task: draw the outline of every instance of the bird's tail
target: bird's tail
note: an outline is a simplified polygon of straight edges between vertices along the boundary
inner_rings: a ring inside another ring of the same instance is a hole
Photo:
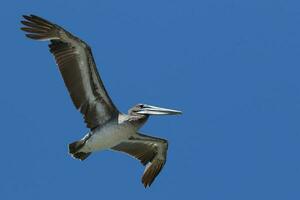
[[[70,144],[69,145],[69,152],[72,156],[73,157],[80,160],[85,160],[91,153],[92,152],[85,153],[87,152],[80,152],[80,150],[83,146],[85,143],[85,141],[79,140],[81,141],[76,141]]]

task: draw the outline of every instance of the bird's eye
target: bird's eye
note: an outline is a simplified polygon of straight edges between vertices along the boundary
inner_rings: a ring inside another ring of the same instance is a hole
[[[145,106],[142,104],[138,106],[141,108],[143,108]]]

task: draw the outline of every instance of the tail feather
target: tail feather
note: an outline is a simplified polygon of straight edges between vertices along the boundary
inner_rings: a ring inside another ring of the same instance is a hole
[[[80,152],[80,149],[84,146],[85,142],[86,141],[79,140],[81,141],[76,141],[70,144],[69,145],[69,152],[72,156],[73,157],[77,159],[84,160],[92,153],[90,152]]]
[[[92,152],[87,153],[81,152],[77,152],[79,153],[72,154],[72,158],[73,157],[82,161],[86,159],[91,153]]]
[[[81,141],[76,141],[70,144],[69,145],[69,152],[70,154],[74,154],[79,151],[79,149],[83,147],[84,143],[84,141],[79,140]]]

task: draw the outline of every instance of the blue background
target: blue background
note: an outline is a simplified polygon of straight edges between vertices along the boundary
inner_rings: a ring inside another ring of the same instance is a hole
[[[291,200],[300,198],[300,56],[300,2],[295,0],[255,0],[249,1],[225,0],[156,0],[64,1],[60,0],[44,1],[2,1],[0,16],[1,20],[1,63],[0,84],[1,126],[0,199],[52,199],[178,199],[225,200],[280,199]],[[167,164],[152,186],[145,190],[139,181],[144,169],[137,161],[122,154],[107,151],[96,153],[83,163],[73,159],[67,154],[67,144],[82,137],[87,131],[80,115],[74,108],[52,57],[48,51],[47,44],[26,39],[20,29],[21,14],[34,14],[39,15],[64,27],[90,44],[103,80],[115,104],[124,112],[138,102],[183,110],[183,116],[154,117],[142,128],[143,132],[170,140]]]

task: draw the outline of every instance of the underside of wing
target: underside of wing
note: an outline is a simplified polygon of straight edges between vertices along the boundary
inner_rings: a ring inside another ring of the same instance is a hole
[[[162,169],[165,164],[166,160],[167,151],[168,145],[166,140],[159,138],[152,137],[140,134],[137,135],[137,136],[125,141],[118,145],[112,148],[113,150],[123,152],[141,161],[142,165],[146,165],[142,179],[142,183],[143,183],[145,187],[150,186],[153,182]]]
[[[92,129],[103,124],[112,118],[117,116],[119,112],[111,100],[107,93],[98,73],[92,54],[91,50],[87,44],[59,26],[39,17],[32,15],[23,17],[28,21],[22,21],[20,22],[26,26],[21,28],[23,31],[28,32],[27,37],[37,40],[51,40],[49,45],[50,51],[54,56],[66,86],[69,92],[75,106],[83,115],[88,127]]]

